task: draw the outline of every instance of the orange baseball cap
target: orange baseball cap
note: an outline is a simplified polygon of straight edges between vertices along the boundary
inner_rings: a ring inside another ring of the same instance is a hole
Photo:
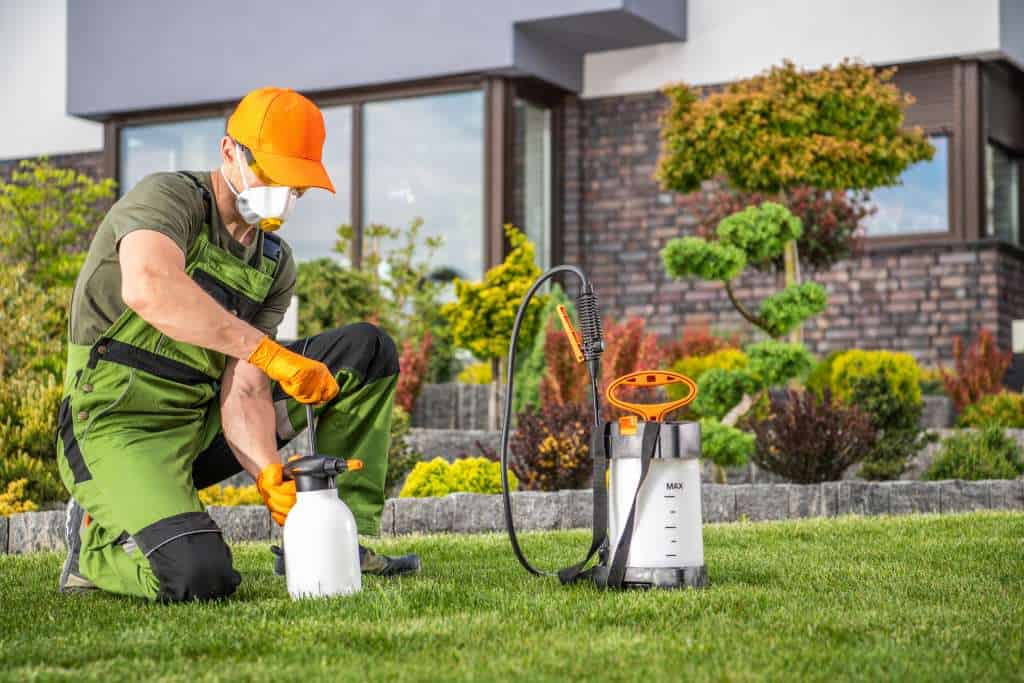
[[[273,183],[294,187],[318,187],[334,193],[335,189],[322,162],[322,151],[325,138],[325,128],[322,113],[312,101],[291,89],[268,87],[249,92],[239,103],[228,121],[227,134],[251,151],[261,170]]]

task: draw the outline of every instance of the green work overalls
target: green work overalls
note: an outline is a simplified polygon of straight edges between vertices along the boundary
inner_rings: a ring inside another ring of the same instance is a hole
[[[128,308],[92,346],[70,344],[58,429],[58,465],[64,485],[89,514],[92,522],[83,529],[79,572],[102,589],[117,593],[170,600],[229,595],[240,581],[218,527],[204,511],[195,487],[215,483],[198,474],[197,458],[221,478],[241,470],[221,434],[219,403],[220,380],[227,360],[223,354],[169,339]],[[289,348],[325,362],[338,379],[340,394],[318,409],[317,451],[325,454],[364,459],[365,469],[338,477],[339,493],[353,511],[361,534],[376,535],[383,505],[392,405],[398,370],[393,341],[375,327],[362,322],[290,344]],[[212,225],[210,192],[190,175],[204,197],[207,213],[204,227],[186,255],[186,273],[234,315],[249,321],[259,311],[272,285],[281,250],[277,237],[260,232],[255,263],[247,263],[213,244],[207,235]],[[273,387],[279,447],[305,427],[305,407]]]

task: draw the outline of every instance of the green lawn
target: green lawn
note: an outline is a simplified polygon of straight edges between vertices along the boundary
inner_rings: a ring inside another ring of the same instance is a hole
[[[422,575],[397,581],[368,578],[360,595],[327,601],[290,602],[281,579],[271,574],[269,553],[263,544],[239,545],[235,557],[245,579],[236,598],[223,603],[162,606],[102,595],[61,596],[54,592],[61,560],[58,555],[0,556],[0,679],[143,680],[433,680],[750,680],[757,679],[1024,680],[1024,514],[980,513],[971,515],[841,519],[708,526],[704,537],[712,587],[699,592],[601,592],[589,586],[562,587],[553,579],[535,579],[519,569],[503,535],[406,537],[379,542],[378,549],[419,551],[426,565]],[[589,539],[582,531],[526,535],[527,550],[549,566],[573,561]]]

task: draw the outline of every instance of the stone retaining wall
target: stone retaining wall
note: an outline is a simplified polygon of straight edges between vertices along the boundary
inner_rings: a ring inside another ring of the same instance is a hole
[[[970,482],[955,480],[936,482],[879,482],[845,481],[811,485],[779,484],[729,485],[704,484],[701,491],[704,522],[755,521],[837,516],[850,514],[867,515],[965,512],[990,509],[1024,511],[1024,479]],[[499,532],[505,530],[501,496],[460,493],[438,498],[388,499],[382,514],[383,534]],[[512,495],[517,529],[540,530],[590,528],[592,497],[590,490],[567,490],[555,492],[518,492]],[[55,510],[0,517],[0,554],[64,550],[64,511]],[[280,540],[280,532],[263,506],[213,507],[207,508],[230,542]]]

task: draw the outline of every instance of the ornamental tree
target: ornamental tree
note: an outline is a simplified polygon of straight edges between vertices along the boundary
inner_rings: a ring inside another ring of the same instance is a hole
[[[514,320],[519,306],[528,289],[542,273],[534,258],[534,246],[524,234],[511,225],[505,225],[505,233],[511,248],[504,262],[488,270],[482,280],[473,282],[458,279],[454,280],[456,301],[444,305],[441,311],[450,324],[454,345],[469,351],[478,359],[492,362],[493,376],[489,416],[490,428],[497,429],[498,386],[501,380],[500,363],[507,353]],[[547,295],[534,296],[526,311],[519,335],[520,349],[535,336]]]
[[[896,184],[905,169],[917,162],[933,158],[934,150],[919,128],[903,128],[905,110],[914,100],[891,83],[895,69],[878,71],[863,64],[847,60],[838,65],[811,72],[801,70],[788,61],[755,77],[731,84],[721,91],[702,99],[702,92],[683,83],[665,88],[670,105],[662,120],[662,151],[655,176],[666,189],[687,193],[697,190],[704,181],[723,177],[734,190],[770,194],[785,204],[788,193],[802,186],[833,192],[860,191]],[[787,286],[800,283],[796,240],[801,233],[796,231],[783,246]],[[718,258],[722,252],[700,251],[702,257]],[[799,341],[799,327],[793,327],[794,341]],[[794,293],[789,294],[789,300],[808,298]],[[722,264],[720,269],[730,273],[729,264]],[[676,256],[684,256],[677,246]],[[689,253],[698,251],[691,244]]]

